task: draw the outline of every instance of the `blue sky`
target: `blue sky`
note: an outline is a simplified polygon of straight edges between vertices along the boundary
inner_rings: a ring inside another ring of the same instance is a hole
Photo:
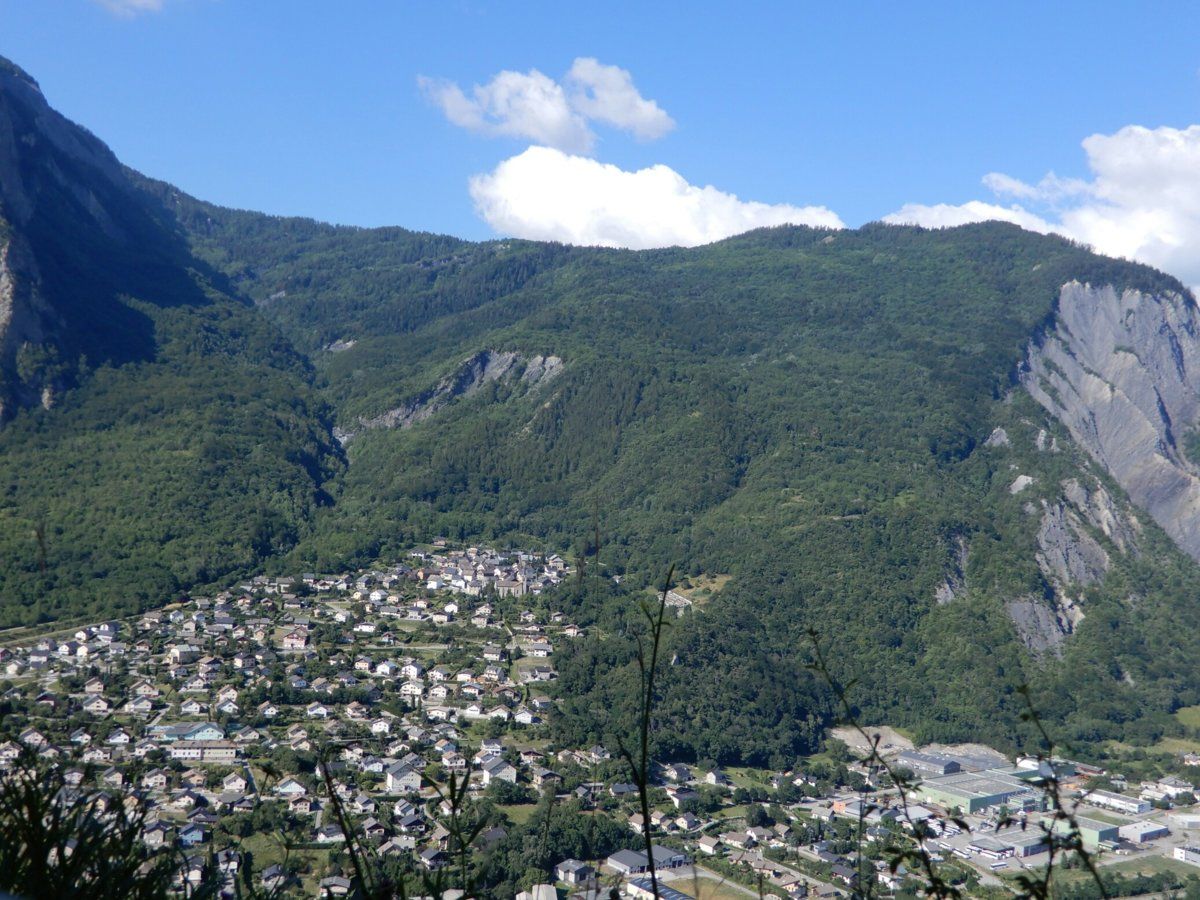
[[[1112,3],[907,3],[649,4],[324,2],[252,0],[0,0],[0,51],[31,72],[57,109],[97,133],[126,163],[217,203],[362,225],[396,224],[481,239],[499,232],[602,243],[700,242],[710,232],[822,208],[850,227],[902,211],[912,220],[938,225],[1018,206],[1030,226],[1059,231],[1163,265],[1171,254],[1140,249],[1150,238],[1121,231],[1136,217],[1141,170],[1114,187],[1098,169],[1133,152],[1161,157],[1163,140],[1185,155],[1172,164],[1177,176],[1192,158],[1191,123],[1200,122],[1200,5]],[[542,74],[569,93],[567,74],[579,57],[625,71],[640,98],[653,101],[675,126],[651,141],[588,117],[592,147],[544,146],[542,155],[523,155],[541,140],[453,124],[421,76],[459,85],[468,102],[501,71]],[[704,227],[665,215],[652,234],[637,231],[660,199],[703,209]],[[611,210],[612,232],[569,223],[594,218],[595,197],[625,192],[644,206]],[[1167,246],[1200,214],[1187,204],[1151,237]],[[980,181],[990,172],[1016,179],[1002,195]],[[1086,153],[1080,143],[1091,135],[1124,136]],[[724,195],[781,206],[773,212],[739,205]],[[669,167],[637,180],[623,176],[652,166]],[[1099,203],[1108,220],[1082,225]],[[583,182],[591,185],[591,200],[572,193]],[[1121,132],[1134,124],[1166,132]],[[1179,186],[1154,182],[1170,198]],[[1061,180],[1037,184],[1050,171]]]

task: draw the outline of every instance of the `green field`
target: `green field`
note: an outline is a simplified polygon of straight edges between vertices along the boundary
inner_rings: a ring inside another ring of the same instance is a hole
[[[720,592],[733,577],[727,574],[693,576],[688,580],[688,584],[676,586],[675,591],[693,601],[697,606],[702,606]]]
[[[1200,728],[1200,704],[1188,707],[1183,707],[1176,711],[1175,716],[1181,724],[1187,727],[1196,728]]]
[[[678,890],[690,894],[698,900],[744,900],[749,895],[746,890],[727,883],[720,883],[706,879],[699,879],[695,882],[689,884],[684,888],[674,885],[671,886]]]
[[[1153,856],[1140,859],[1119,861],[1105,866],[1101,861],[1100,869],[1106,873],[1119,873],[1123,875],[1154,874],[1165,872],[1172,872],[1184,877],[1191,876],[1200,876],[1200,868],[1165,856]],[[1062,886],[1078,883],[1088,880],[1092,877],[1086,870],[1060,870],[1055,875],[1055,882]]]
[[[536,810],[536,804],[520,804],[516,805],[508,805],[498,806],[497,809],[504,813],[515,825],[522,825],[528,822],[533,816]]]
[[[1200,741],[1183,738],[1169,737],[1163,737],[1152,749],[1155,751],[1176,754],[1191,752],[1200,752]]]
[[[745,898],[761,896],[757,891],[737,883],[718,873],[702,867],[696,867],[703,876],[692,878],[682,878],[669,882],[670,887],[699,900],[745,900]],[[766,897],[776,896],[777,889],[769,888]]]
[[[239,840],[237,846],[243,853],[252,854],[254,871],[260,872],[271,865],[282,863],[287,859],[299,864],[303,872],[300,877],[304,893],[311,895],[315,894],[318,882],[324,871],[324,865],[329,857],[329,851],[312,849],[286,850],[282,842],[274,835],[258,833]]]
[[[714,814],[716,817],[726,819],[745,818],[748,812],[749,807],[746,805],[736,805],[721,809]]]
[[[758,787],[765,788],[769,787],[768,777],[773,773],[769,770],[745,767],[727,767],[723,770],[736,787]]]

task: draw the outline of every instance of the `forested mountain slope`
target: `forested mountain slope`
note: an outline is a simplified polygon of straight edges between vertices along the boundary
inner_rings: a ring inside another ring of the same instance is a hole
[[[1144,267],[1100,257],[1062,240],[995,223],[941,231],[874,225],[850,232],[778,227],[695,249],[630,252],[511,241],[473,243],[398,229],[356,229],[218,208],[120,167],[93,137],[70,131],[91,156],[75,158],[41,132],[50,113],[24,75],[8,73],[0,88],[10,132],[3,198],[13,308],[39,327],[8,325],[7,423],[0,432],[0,610],[6,619],[133,606],[263,568],[327,570],[388,558],[429,537],[527,543],[566,551],[586,565],[571,594],[594,639],[563,649],[564,735],[580,740],[617,731],[633,696],[629,630],[646,587],[676,563],[685,579],[719,579],[725,587],[672,626],[657,740],[676,754],[781,763],[812,744],[829,716],[828,688],[806,668],[813,629],[866,716],[912,727],[924,737],[1012,740],[1020,726],[1019,684],[1032,683],[1038,705],[1065,737],[1152,740],[1177,706],[1200,701],[1199,638],[1178,624],[1195,618],[1200,576],[1178,509],[1190,510],[1197,395],[1195,302],[1175,280]],[[1121,408],[1137,409],[1143,427],[1123,432]]]
[[[258,566],[264,558],[291,548],[322,498],[321,484],[341,463],[321,402],[312,391],[310,366],[223,276],[194,257],[168,211],[136,186],[102,142],[50,109],[34,81],[10,63],[0,60],[0,422],[0,554],[0,624],[65,615],[107,615],[170,599],[174,592]]]

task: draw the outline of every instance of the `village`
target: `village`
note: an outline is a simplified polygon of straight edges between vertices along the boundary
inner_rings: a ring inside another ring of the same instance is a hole
[[[915,748],[898,740],[856,746],[853,733],[802,769],[776,772],[661,760],[653,769],[645,820],[634,773],[613,747],[560,745],[550,727],[561,702],[555,658],[590,636],[559,608],[555,592],[573,570],[560,556],[474,547],[451,549],[440,541],[394,564],[336,576],[256,577],[216,596],[187,598],[123,622],[103,622],[0,647],[0,676],[9,713],[0,722],[0,765],[12,770],[33,759],[59,771],[68,790],[97,793],[106,803],[144,815],[141,839],[148,851],[183,850],[176,883],[181,896],[216,872],[230,897],[246,877],[277,896],[340,897],[352,892],[343,850],[350,840],[400,871],[429,875],[452,864],[452,820],[459,804],[487,804],[493,818],[472,840],[481,853],[500,845],[541,810],[556,805],[617,822],[619,837],[592,860],[563,856],[523,886],[522,899],[599,898],[616,884],[627,897],[653,896],[644,834],[650,833],[660,896],[709,900],[765,894],[795,897],[851,895],[869,878],[876,893],[900,892],[917,871],[894,860],[917,848],[964,886],[1000,886],[1021,872],[1035,873],[1062,847],[1067,798],[1072,833],[1101,866],[1151,859],[1156,866],[1200,867],[1200,818],[1192,782],[1174,776],[1138,785],[1079,762],[1006,757],[988,748]],[[672,594],[674,612],[687,615],[688,598]],[[466,799],[450,797],[446,785],[467,784]]]

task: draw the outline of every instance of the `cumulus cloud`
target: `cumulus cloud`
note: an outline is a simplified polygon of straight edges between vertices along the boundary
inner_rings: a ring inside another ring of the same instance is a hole
[[[158,12],[163,8],[163,0],[93,0],[112,14],[122,17],[130,18],[143,13]]]
[[[566,243],[640,249],[670,246],[697,246],[759,227],[786,224],[802,224],[834,228],[845,227],[838,215],[823,207],[801,207],[745,201],[711,186],[697,187],[663,164],[633,171],[548,147],[533,147],[499,164],[492,172],[472,177],[469,190],[479,215],[500,233],[528,239],[561,241]]]
[[[1092,135],[1081,142],[1093,177],[1085,180],[1060,178],[1051,172],[1035,185],[996,172],[985,175],[983,183],[994,195],[1021,201],[1008,207],[980,201],[954,206],[909,204],[884,219],[893,222],[909,222],[934,227],[993,219],[1014,222],[1032,230],[1057,232],[1087,244],[1104,254],[1138,260],[1168,271],[1190,285],[1200,285],[1200,124],[1185,128],[1128,126],[1114,133]]]
[[[590,57],[578,57],[559,81],[533,69],[527,72],[503,71],[467,91],[451,81],[421,77],[418,81],[422,93],[454,124],[479,134],[527,139],[537,145],[470,179],[469,190],[479,215],[497,232],[523,238],[636,249],[707,243],[758,227],[791,223],[842,228],[842,220],[828,209],[746,201],[710,186],[694,186],[665,164],[630,172],[589,158],[597,140],[592,124],[610,126],[645,141],[659,139],[675,128],[675,121],[655,100],[643,97],[629,71]]]
[[[474,85],[469,94],[449,80],[418,77],[419,88],[453,124],[483,135],[521,138],[568,152],[589,154],[596,141],[590,122],[598,122],[629,132],[642,141],[660,138],[674,128],[675,122],[655,101],[644,98],[637,89],[629,72],[616,66],[605,65],[593,58],[577,58],[562,84],[535,69],[525,73],[503,70],[484,85]]]
[[[576,58],[565,80],[573,87],[570,97],[573,107],[586,117],[628,131],[640,140],[652,140],[662,137],[675,127],[675,122],[655,101],[643,98],[633,83],[631,73],[614,65],[604,65],[594,58]]]
[[[916,224],[931,228],[952,227],[982,221],[1001,221],[1013,223],[1030,230],[1046,233],[1056,230],[1051,224],[1017,205],[1007,207],[980,201],[971,201],[960,205],[944,204],[925,205],[921,204],[907,204],[897,211],[884,217],[884,221],[895,224]]]
[[[593,145],[594,137],[584,116],[572,109],[562,86],[536,69],[526,73],[502,71],[485,85],[475,85],[468,97],[458,85],[448,81],[421,77],[418,83],[424,95],[437,105],[453,124],[484,135],[516,137],[572,151],[587,152]]]

